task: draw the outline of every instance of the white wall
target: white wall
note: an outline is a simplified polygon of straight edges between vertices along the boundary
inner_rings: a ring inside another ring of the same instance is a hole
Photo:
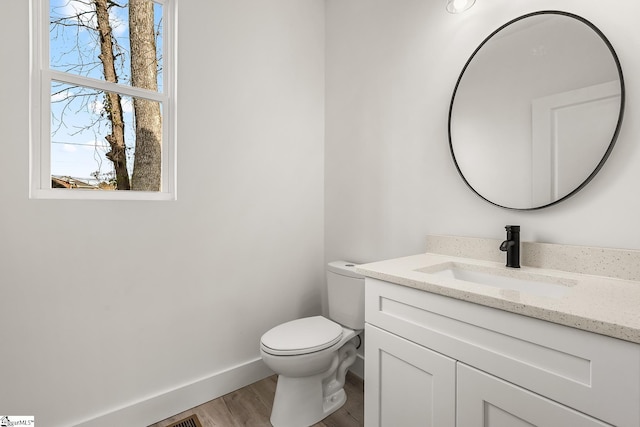
[[[613,7],[598,0],[478,0],[473,8],[461,15],[446,14],[444,1],[404,0],[327,0],[327,41],[325,179],[325,259],[344,258],[359,262],[376,260],[423,252],[426,234],[449,234],[502,239],[505,224],[521,224],[523,240],[556,243],[640,249],[640,198],[637,193],[640,176],[640,122],[634,119],[640,114],[640,58],[637,54],[640,38],[637,26],[640,4],[634,0],[621,0]],[[571,199],[550,208],[526,212],[501,209],[485,202],[468,189],[456,171],[448,151],[447,118],[450,98],[460,71],[468,57],[483,39],[502,24],[525,13],[546,9],[563,10],[583,16],[601,29],[617,50],[626,80],[627,98],[624,124],[617,143],[607,163],[591,183]]]
[[[178,200],[174,202],[101,202],[28,200],[28,22],[28,1],[3,2],[2,13],[6,18],[0,28],[0,145],[0,350],[0,411],[4,414],[35,415],[39,426],[68,426],[208,377],[221,371],[259,359],[259,338],[267,329],[283,321],[320,312],[320,294],[324,286],[323,244],[324,4],[316,0],[272,0],[266,3],[244,0],[189,0],[180,2],[178,173]]]

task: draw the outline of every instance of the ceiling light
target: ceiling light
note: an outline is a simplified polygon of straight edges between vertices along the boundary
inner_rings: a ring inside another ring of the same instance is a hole
[[[463,12],[467,10],[473,6],[476,0],[447,0],[447,4],[446,9],[449,13],[459,13]]]

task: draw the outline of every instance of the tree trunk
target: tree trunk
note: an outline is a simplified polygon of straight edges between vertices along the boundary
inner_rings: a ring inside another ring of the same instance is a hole
[[[105,107],[111,126],[111,134],[107,135],[105,138],[110,145],[110,150],[105,156],[113,162],[116,174],[117,190],[130,190],[130,185],[126,157],[126,150],[123,115],[120,95],[115,93],[105,92],[106,103]],[[100,53],[99,57],[103,65],[103,69],[105,80],[109,82],[117,83],[118,80],[115,68],[115,60],[113,52],[112,35],[112,30],[109,21],[108,0],[94,0],[96,10],[97,22],[100,44]]]
[[[134,98],[135,130],[136,137],[134,167],[132,178],[132,189],[144,191],[160,191],[161,187],[162,131],[162,120],[159,102]],[[129,0],[129,21],[131,60],[131,84],[135,87],[157,91],[157,63],[154,24],[154,17],[153,2],[149,0]]]

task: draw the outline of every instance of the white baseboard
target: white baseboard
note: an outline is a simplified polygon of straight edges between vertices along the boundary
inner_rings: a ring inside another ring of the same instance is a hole
[[[274,373],[258,358],[194,382],[114,410],[80,423],[74,427],[102,427],[125,426],[147,426],[170,417],[255,382],[256,382]]]

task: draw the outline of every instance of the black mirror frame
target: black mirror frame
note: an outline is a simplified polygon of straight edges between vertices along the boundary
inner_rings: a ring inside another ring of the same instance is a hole
[[[465,183],[474,193],[484,200],[493,205],[503,208],[513,210],[524,211],[537,210],[551,206],[561,202],[569,198],[585,187],[595,176],[600,170],[608,158],[617,140],[621,127],[624,114],[625,100],[625,87],[622,69],[618,56],[610,42],[600,29],[588,20],[580,16],[567,12],[555,10],[544,10],[526,14],[511,20],[494,31],[482,41],[482,42],[474,51],[466,62],[456,82],[451,99],[448,116],[448,131],[449,147],[453,161],[458,172]],[[472,61],[483,46],[495,35],[510,25],[527,18],[545,14],[552,14],[565,16],[576,19],[591,28],[594,32],[598,34],[611,53],[617,68],[620,82],[621,93],[620,100],[620,111],[617,123],[610,143],[602,158],[593,171],[581,184],[568,194],[548,204],[529,208],[518,208],[501,205],[490,200],[481,195],[467,180],[461,170],[455,156],[451,132],[452,113],[457,91],[465,72]]]

